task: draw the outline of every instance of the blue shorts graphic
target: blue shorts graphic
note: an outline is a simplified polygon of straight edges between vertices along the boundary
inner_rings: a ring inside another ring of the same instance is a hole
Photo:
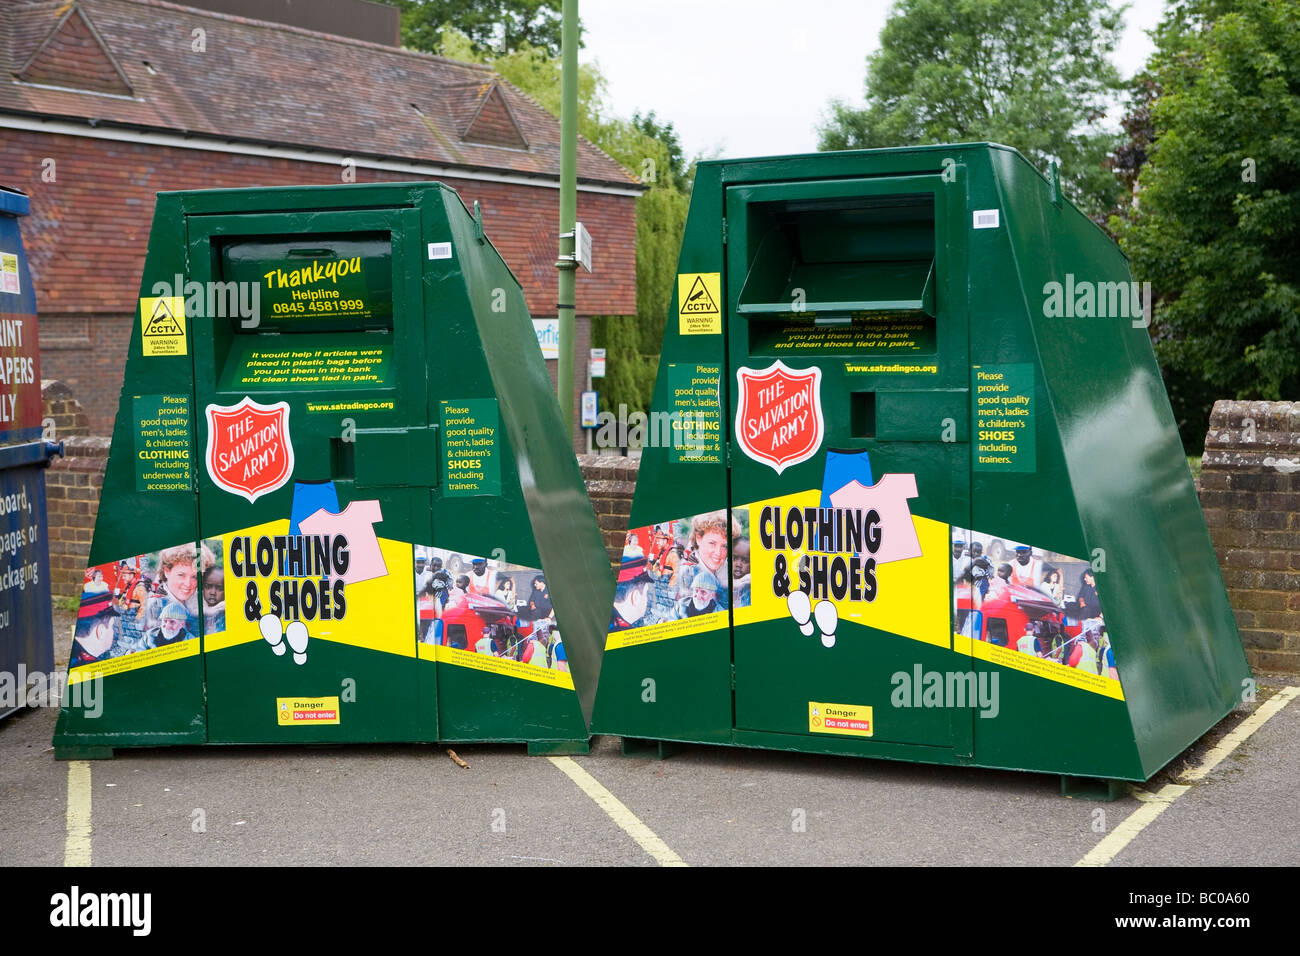
[[[868,452],[837,451],[832,449],[827,451],[820,503],[821,508],[832,508],[830,496],[854,480],[867,487],[873,486],[874,482]]]
[[[336,490],[332,481],[296,481],[294,487],[294,494],[291,509],[289,535],[300,535],[299,522],[323,508],[334,515],[340,511]]]

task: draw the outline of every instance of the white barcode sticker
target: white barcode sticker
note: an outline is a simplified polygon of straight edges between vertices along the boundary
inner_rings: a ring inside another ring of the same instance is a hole
[[[999,228],[1000,222],[1000,209],[988,209],[986,210],[975,210],[973,214],[973,229],[994,229]]]
[[[452,244],[448,242],[428,243],[428,256],[429,260],[448,259],[452,258]]]

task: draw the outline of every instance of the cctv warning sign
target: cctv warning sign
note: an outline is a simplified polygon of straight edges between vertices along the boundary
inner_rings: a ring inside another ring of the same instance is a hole
[[[678,274],[678,295],[679,333],[684,335],[695,334],[721,334],[722,328],[720,282],[720,273]]]
[[[144,297],[139,300],[142,331],[143,355],[147,357],[156,356],[183,356],[187,354],[184,297]]]

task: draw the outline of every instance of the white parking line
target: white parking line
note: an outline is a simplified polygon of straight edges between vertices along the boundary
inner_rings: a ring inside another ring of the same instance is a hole
[[[68,766],[65,854],[64,866],[87,867],[91,866],[91,772],[89,763],[85,761],[69,761]]]
[[[674,866],[683,867],[688,865],[608,790],[570,757],[549,757],[548,759],[572,780],[653,858],[662,866]]]
[[[1078,862],[1075,866],[1105,866],[1183,793],[1190,789],[1190,783],[1201,780],[1253,733],[1300,694],[1300,686],[1291,686],[1280,691],[1259,707],[1236,728],[1211,749],[1199,765],[1181,774],[1179,780],[1188,782],[1167,784],[1154,794],[1144,791],[1135,791],[1134,795],[1145,803],[1117,826]]]

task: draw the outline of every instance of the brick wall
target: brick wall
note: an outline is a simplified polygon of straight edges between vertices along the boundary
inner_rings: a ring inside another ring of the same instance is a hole
[[[66,384],[56,380],[42,379],[43,429],[46,437],[56,441],[75,436],[86,436],[90,434],[89,420],[82,407]]]
[[[181,189],[341,183],[339,166],[6,129],[0,157],[0,181],[29,193],[33,213],[21,222],[40,318],[42,375],[62,381],[83,404],[93,433],[110,434],[118,401],[157,191]],[[555,316],[558,190],[524,185],[444,178],[470,208],[479,200],[486,232],[523,287],[530,312],[537,318]],[[592,273],[577,273],[577,300],[581,316],[635,313],[635,197],[579,192],[576,213],[596,239]],[[586,373],[590,324],[581,318],[576,333],[575,410]],[[356,167],[357,182],[412,181],[420,176]],[[48,169],[54,181],[41,177]]]
[[[578,457],[581,472],[596,514],[611,565],[617,568],[621,560],[640,460],[639,456],[584,455]]]
[[[91,436],[87,416],[67,385],[57,380],[42,379],[42,389],[44,434],[47,438],[64,442],[64,457],[54,457],[46,474],[47,510],[51,568],[51,590],[54,597],[79,598],[102,490],[103,477],[111,442],[109,438]]]
[[[65,457],[54,459],[46,474],[46,489],[51,571],[51,590],[54,597],[79,598],[99,504],[110,439],[92,436],[63,437]]]
[[[47,509],[51,567],[51,590],[54,597],[80,597],[111,439],[91,436],[87,415],[66,384],[56,380],[42,379],[42,418],[45,437],[64,442],[64,457],[54,457],[46,474]]]
[[[1246,652],[1253,668],[1264,671],[1300,672],[1300,402],[1219,401],[1214,405],[1206,440],[1199,486],[1201,501]]]

